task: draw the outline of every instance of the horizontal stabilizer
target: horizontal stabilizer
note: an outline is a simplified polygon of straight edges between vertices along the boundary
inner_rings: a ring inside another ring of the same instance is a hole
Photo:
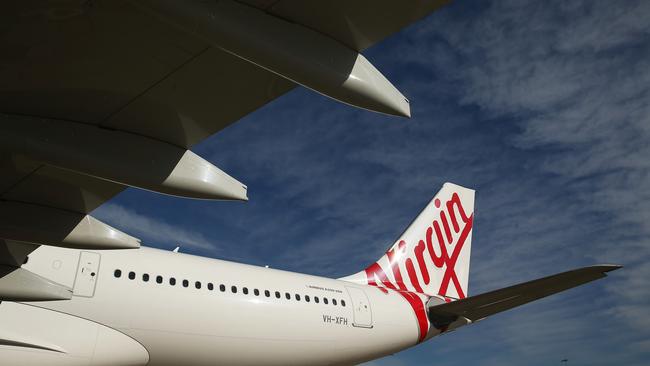
[[[595,265],[565,272],[501,289],[444,304],[428,304],[428,317],[436,327],[446,326],[460,317],[465,318],[473,322],[489,316],[527,303],[607,276],[606,272],[622,268],[618,265]]]

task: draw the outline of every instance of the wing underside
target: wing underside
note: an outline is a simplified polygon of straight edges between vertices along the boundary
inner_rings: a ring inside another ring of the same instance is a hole
[[[204,199],[247,200],[247,187],[189,149],[197,143],[300,85],[349,104],[383,113],[409,115],[408,102],[395,87],[358,52],[441,6],[446,1],[393,1],[324,2],[278,1],[164,1],[134,0],[62,1],[29,0],[4,3],[0,15],[0,44],[3,50],[0,66],[0,263],[10,268],[0,279],[0,301],[12,268],[18,268],[35,244],[91,249],[126,249],[139,247],[140,241],[90,216],[90,212],[126,188],[133,187],[176,196]],[[29,283],[39,283],[39,278],[19,273]],[[42,282],[43,289],[51,284]]]

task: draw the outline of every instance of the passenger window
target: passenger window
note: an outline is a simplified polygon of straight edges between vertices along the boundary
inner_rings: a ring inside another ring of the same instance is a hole
[[[171,286],[175,286],[176,282],[176,279],[172,277],[170,277],[169,282],[169,283]]]
[[[327,298],[323,298],[323,302],[324,304],[328,304],[328,299]]]
[[[196,289],[200,289],[201,287],[201,282],[197,281],[195,283],[195,287]]]
[[[182,282],[183,287],[186,287],[186,289],[189,285],[189,281],[185,279]]]
[[[159,275],[156,277],[156,281],[158,284],[162,284],[163,281],[163,277]]]
[[[287,300],[290,300],[291,299],[291,295],[289,293],[285,293],[285,296]]]
[[[144,282],[148,282],[149,280],[149,275],[145,273],[144,275],[143,273],[142,279]]]
[[[231,289],[232,293],[237,293],[237,288],[236,286],[232,286]]]
[[[212,283],[208,283],[207,287],[209,291],[212,291],[214,289],[214,285]]]
[[[299,294],[295,294],[295,299],[298,301],[300,301],[301,298]]]
[[[345,300],[341,300],[341,304],[344,308],[346,305]]]
[[[279,299],[281,296],[280,292],[276,291],[275,293],[275,297]]]
[[[306,302],[310,302],[310,296],[309,295],[305,295],[305,300]]]
[[[269,290],[265,290],[265,292],[264,292],[266,297],[270,297],[270,291]]]
[[[221,284],[220,286],[220,290],[221,292],[225,292],[226,290],[226,289],[225,285]]]
[[[255,296],[259,296],[259,294],[260,294],[258,289],[254,289],[254,294]]]
[[[337,300],[336,299],[332,299],[332,303],[333,305],[337,305]]]
[[[314,299],[315,303],[319,303],[319,298],[318,297],[314,297]]]
[[[121,270],[117,269],[114,271],[114,275],[116,278],[120,278],[121,276]]]
[[[242,289],[243,293],[244,294],[248,294],[248,289],[249,288],[245,287]]]
[[[130,271],[128,276],[130,280],[134,280],[136,276],[135,272]]]

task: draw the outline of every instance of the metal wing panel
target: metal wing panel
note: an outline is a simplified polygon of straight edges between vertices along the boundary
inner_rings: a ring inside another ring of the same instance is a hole
[[[0,149],[0,198],[13,187],[19,184],[24,179],[39,168],[43,164],[14,155],[9,152],[1,151]]]
[[[220,130],[293,88],[295,84],[224,51],[209,47],[206,42],[160,20],[127,1],[59,2],[34,0],[9,4],[0,15],[0,47],[9,52],[0,61],[0,111],[9,114],[36,116],[94,124],[139,134],[187,148]]]
[[[6,265],[11,266],[18,267],[25,263],[27,256],[32,252],[39,247],[39,245],[14,241],[10,240],[0,239],[0,265]]]
[[[0,199],[14,201],[32,203],[44,206],[52,207],[80,213],[88,213],[123,190],[125,186],[63,169],[40,164],[29,159],[9,153],[3,152],[0,156],[0,170],[3,174],[0,180]]]
[[[209,48],[184,66],[145,92],[101,125],[107,127],[134,132],[187,148],[233,123],[295,87],[294,83],[221,50],[213,48]]]
[[[90,123],[100,123],[150,87],[207,47],[205,43],[157,21],[139,10],[127,1],[57,2],[32,0],[7,3],[0,15],[0,44],[3,50],[3,56],[0,60],[0,109],[5,113],[39,116]]]
[[[322,1],[286,0],[275,1],[269,0],[239,0],[244,3],[264,10],[274,15],[297,23],[325,34],[337,40],[358,51],[362,51],[408,25],[428,15],[451,0],[362,0],[348,1],[344,0]]]

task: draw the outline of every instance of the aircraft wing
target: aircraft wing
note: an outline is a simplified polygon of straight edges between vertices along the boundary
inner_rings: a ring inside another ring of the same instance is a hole
[[[13,2],[3,7],[0,17],[4,56],[0,65],[0,110],[5,113],[79,122],[141,135],[182,147],[188,148],[293,88],[296,84],[213,46],[208,42],[159,20],[128,1],[113,1],[70,2],[28,1]]]
[[[80,213],[88,213],[124,189],[124,185],[42,163],[11,152],[0,152],[0,201],[20,202],[57,208],[68,211]]]
[[[55,2],[32,0],[5,4],[0,15],[0,42],[5,51],[0,66],[0,112],[87,123],[146,136],[182,147],[188,148],[290,90],[299,82],[317,91],[348,103],[373,108],[349,95],[335,95],[338,85],[320,85],[334,74],[349,76],[360,51],[438,8],[447,1],[325,1],[315,2],[293,1],[222,1],[222,8],[208,9],[200,8],[201,1],[129,1]],[[340,64],[332,65],[333,70],[304,70],[323,62],[321,55],[311,55],[309,46],[298,44],[295,49],[282,42],[294,43],[302,32],[309,44],[321,42],[331,58],[340,58]],[[234,20],[229,29],[200,32],[194,31],[204,11],[220,12]],[[256,50],[264,46],[247,39],[245,32],[259,31],[254,36],[268,35],[264,42],[275,42],[272,49],[258,55]],[[331,42],[347,45],[350,50],[338,49]],[[292,74],[292,69],[301,69],[301,75]],[[300,58],[312,65],[300,65]],[[234,34],[222,36],[229,30]]]
[[[165,194],[202,199],[247,200],[247,187],[188,149],[299,85],[351,105],[383,113],[405,116],[411,114],[407,99],[359,52],[448,2],[443,0],[375,1],[224,1],[126,0],[66,1],[27,0],[4,3],[0,15],[0,45],[4,51],[0,64],[0,239],[77,248],[137,248],[140,241],[95,219],[88,213],[127,187],[135,187]]]
[[[411,0],[357,0],[353,1],[341,0],[319,1],[289,0],[239,0],[242,2],[258,8],[276,16],[318,31],[335,39],[353,49],[359,51],[364,50],[406,26],[428,15],[452,0],[435,0],[431,1]]]
[[[428,309],[428,314],[433,324],[440,328],[453,322],[457,319],[462,317],[474,322],[495,314],[568,289],[605,277],[607,272],[622,268],[618,265],[595,265],[565,272],[478,295],[443,304],[429,304]]]

